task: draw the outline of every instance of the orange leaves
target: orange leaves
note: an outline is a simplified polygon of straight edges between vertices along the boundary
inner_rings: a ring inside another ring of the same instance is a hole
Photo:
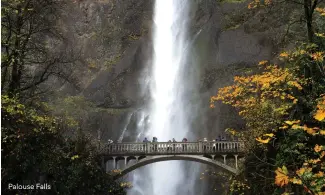
[[[274,135],[273,133],[268,133],[270,134],[264,134],[264,136],[271,137],[271,138],[275,136]]]
[[[252,9],[256,8],[260,6],[267,6],[271,4],[273,2],[270,0],[265,0],[263,1],[259,0],[255,0],[251,2],[248,4],[248,9]]]
[[[221,100],[223,103],[231,105],[239,109],[239,114],[244,117],[251,113],[252,110],[258,107],[261,108],[263,104],[265,105],[270,104],[273,100],[275,101],[279,100],[276,106],[274,106],[274,113],[281,115],[285,115],[287,110],[291,108],[299,100],[290,93],[286,93],[285,90],[295,88],[301,91],[302,87],[298,78],[294,76],[293,72],[286,68],[280,68],[275,65],[267,65],[267,61],[262,61],[258,63],[263,66],[264,70],[262,73],[248,76],[234,76],[234,85],[229,86],[219,89],[217,96],[211,97],[210,104],[217,100]],[[213,104],[209,106],[213,108]]]
[[[319,178],[321,177],[324,177],[324,172],[320,171],[316,174],[314,175]]]
[[[110,171],[112,172],[111,173],[114,175],[121,174],[121,170],[119,169],[114,169]]]
[[[286,52],[282,52],[282,54],[281,52],[279,56],[283,58],[288,58],[289,56],[290,55]]]
[[[312,164],[316,164],[321,161],[319,158],[317,159],[312,159],[308,161],[308,162]]]
[[[257,137],[259,138],[256,138],[256,142],[257,141],[263,144],[267,144],[271,139],[272,138],[262,139],[261,137]]]
[[[296,87],[298,90],[302,90],[302,86],[296,81],[289,81],[286,83],[290,86]]]
[[[216,96],[212,96],[210,99],[210,108],[215,108],[214,102],[217,101],[217,97]]]
[[[322,8],[319,7],[315,8],[315,12],[316,10],[321,16],[325,16],[325,8]]]
[[[317,143],[314,148],[314,151],[318,153],[319,152],[322,150],[322,146],[319,146]]]
[[[262,136],[267,137],[269,138],[263,139],[260,137],[256,138],[255,140],[261,143],[261,144],[265,144],[269,143],[269,142],[274,136],[274,134],[272,133],[268,133],[270,134],[265,134]]]
[[[315,127],[311,128],[306,125],[303,126],[299,125],[300,121],[301,120],[296,120],[298,121],[285,121],[285,125],[281,127],[278,128],[281,129],[289,129],[289,127],[294,130],[303,130],[310,135],[314,136],[317,135],[325,135],[325,130],[321,130],[317,127]]]
[[[285,121],[286,124],[290,125],[299,124],[300,122],[300,120],[295,120],[297,121]]]
[[[275,180],[275,184],[281,187],[282,187],[288,184],[289,182],[289,177],[287,176],[288,172],[287,168],[284,166],[281,167],[283,168],[279,168],[279,166],[275,172],[276,174]]]
[[[316,127],[312,128],[310,128],[305,125],[303,127],[304,131],[305,131],[309,134],[314,136],[315,135],[316,135],[318,130],[320,129]]]
[[[325,118],[325,96],[323,96],[319,102],[317,106],[317,108],[316,112],[314,116],[315,119],[319,121],[323,121]]]
[[[266,60],[262,61],[261,61],[257,64],[260,65],[264,65],[268,63],[268,61]]]
[[[317,53],[312,53],[311,56],[312,57],[314,61],[321,62],[323,62],[324,58],[324,52],[315,52]]]
[[[290,178],[290,182],[294,183],[292,184],[297,184],[301,185],[302,183],[301,179],[299,179],[295,177],[291,179]]]
[[[319,121],[323,121],[325,117],[325,110],[318,110],[315,115],[314,118]]]
[[[305,172],[311,172],[312,168],[302,168],[304,167],[300,168],[300,169],[296,171],[296,173],[298,176],[302,176]]]
[[[260,1],[259,0],[255,0],[251,2],[248,4],[248,9],[253,9],[257,7],[260,3]]]
[[[283,52],[279,55],[279,59],[289,62],[294,62],[294,63],[301,60],[302,59],[306,59],[311,60],[315,62],[320,62],[321,64],[324,60],[325,56],[325,52],[323,51],[319,51],[315,52],[315,48],[316,50],[318,48],[316,44],[309,44],[311,45],[307,45],[294,51],[288,52]],[[321,37],[325,37],[323,33],[315,33],[316,36]]]

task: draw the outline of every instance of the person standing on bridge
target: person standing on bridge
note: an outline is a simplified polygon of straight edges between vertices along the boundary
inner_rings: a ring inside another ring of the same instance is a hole
[[[176,147],[175,141],[176,142],[175,138],[173,138],[172,141],[174,142],[173,147],[173,151],[175,151]]]
[[[108,150],[111,151],[112,151],[112,146],[110,145],[114,142],[112,141],[114,140],[108,139],[107,146]]]
[[[222,144],[222,150],[224,151],[226,148],[226,143],[222,143],[221,146]],[[226,140],[225,136],[223,135],[221,139],[222,142],[225,142]]]
[[[203,150],[206,151],[207,149],[208,142],[207,144],[208,141],[207,138],[204,138],[203,141]]]
[[[147,149],[147,143],[149,142],[147,138],[145,137],[143,141],[144,145],[143,143],[143,149],[146,153]]]
[[[188,150],[187,149],[187,144],[186,146],[187,138],[183,138],[182,142],[184,142],[182,145],[183,152],[184,151]]]
[[[167,151],[171,150],[171,140],[169,140],[167,146]]]
[[[154,143],[153,146],[155,151],[157,151],[157,144],[158,140],[157,137],[153,137],[152,143]]]

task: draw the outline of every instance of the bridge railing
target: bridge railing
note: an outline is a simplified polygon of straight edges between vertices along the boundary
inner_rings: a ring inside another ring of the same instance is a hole
[[[131,143],[116,143],[107,145],[105,149],[104,153],[111,154],[169,154],[182,154],[203,153],[207,153],[238,152],[242,151],[243,147],[243,143],[234,141],[219,141],[217,142],[153,142]]]

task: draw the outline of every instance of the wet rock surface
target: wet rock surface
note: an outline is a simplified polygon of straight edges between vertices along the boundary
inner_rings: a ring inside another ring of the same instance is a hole
[[[140,119],[136,115],[130,116],[150,99],[146,86],[150,74],[152,50],[152,42],[153,12],[154,0],[125,0],[121,1],[115,0],[83,0],[73,2],[65,8],[67,14],[62,16],[59,22],[68,41],[80,51],[80,68],[74,71],[78,78],[79,91],[73,90],[70,85],[65,87],[71,94],[84,96],[87,100],[93,102],[98,108],[121,110],[121,112],[100,112],[91,119],[97,121],[92,130],[94,135],[98,135],[98,128],[101,133],[100,139],[104,142],[108,139],[117,140],[121,135],[122,131],[126,129],[125,139],[130,142],[137,134],[136,129]],[[238,128],[243,124],[238,118],[237,113],[228,106],[217,103],[215,110],[209,108],[209,100],[211,96],[216,94],[219,88],[231,84],[234,75],[239,75],[245,68],[249,68],[261,60],[272,59],[273,45],[269,38],[269,32],[256,32],[248,31],[244,23],[240,25],[229,26],[227,22],[227,16],[236,10],[243,9],[246,5],[242,3],[218,3],[213,0],[199,0],[194,2],[191,13],[192,21],[190,33],[193,38],[191,49],[193,54],[191,58],[192,69],[198,73],[198,93],[191,103],[196,106],[193,114],[192,137],[214,137],[229,127]]]
[[[81,95],[101,108],[126,109],[130,112],[134,109],[140,107],[149,99],[148,94],[144,86],[147,81],[151,66],[152,46],[153,8],[154,0],[126,0],[122,2],[115,0],[100,0],[96,1],[83,0],[74,2],[65,8],[67,14],[61,17],[60,23],[69,41],[80,50],[80,69],[74,71],[78,75],[80,90],[74,95]],[[227,16],[237,10],[243,9],[246,5],[242,3],[220,3],[210,1],[196,1],[191,12],[192,21],[190,33],[193,38],[191,49],[193,50],[192,63],[199,76],[199,98],[192,103],[199,105],[196,122],[193,123],[195,129],[200,127],[201,131],[196,136],[214,135],[218,132],[222,132],[225,128],[237,126],[241,124],[237,119],[236,113],[228,107],[220,104],[216,104],[216,109],[209,109],[209,98],[217,92],[219,88],[230,84],[234,75],[240,74],[241,70],[248,67],[261,60],[272,58],[272,45],[268,39],[268,34],[259,32],[247,32],[244,24],[233,28],[227,28]],[[122,125],[115,125],[121,116],[110,116],[117,119],[103,120],[107,127],[106,131],[110,132],[121,131]],[[109,138],[102,137],[103,141]]]

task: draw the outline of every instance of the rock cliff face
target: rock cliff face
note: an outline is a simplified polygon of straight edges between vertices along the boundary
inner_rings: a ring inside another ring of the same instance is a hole
[[[66,15],[62,16],[59,22],[67,37],[67,41],[76,46],[80,52],[79,69],[75,71],[79,78],[79,86],[81,90],[73,92],[68,86],[65,90],[74,95],[82,95],[99,107],[119,109],[124,110],[118,114],[108,114],[101,125],[105,130],[105,134],[114,135],[113,139],[117,139],[124,124],[122,122],[133,109],[139,107],[148,97],[143,93],[142,82],[143,75],[150,70],[151,44],[152,46],[151,36],[154,0],[126,0],[122,1],[112,0],[79,0],[71,3],[66,9]],[[218,3],[212,0],[199,0],[193,3],[192,15],[193,19],[191,31],[193,37],[192,48],[195,54],[194,60],[198,68],[200,84],[200,98],[194,104],[201,105],[198,111],[196,127],[205,130],[196,134],[200,136],[214,136],[228,127],[233,127],[239,124],[235,112],[226,106],[218,104],[214,110],[209,109],[209,97],[215,94],[219,88],[231,83],[233,76],[240,73],[242,69],[251,65],[260,60],[271,58],[272,47],[265,33],[246,33],[245,22],[234,26],[229,26],[228,15],[246,7],[245,3]],[[101,138],[107,140],[106,135]]]
[[[79,90],[75,90],[70,86],[66,86],[61,92],[65,94],[82,96],[103,110],[108,109],[118,110],[120,112],[103,112],[93,115],[91,120],[96,121],[93,131],[96,135],[100,129],[100,140],[105,141],[109,138],[115,140],[119,138],[123,130],[126,130],[128,135],[134,135],[137,117],[131,114],[148,100],[144,86],[146,76],[150,73],[152,42],[153,12],[154,0],[74,0],[66,7],[65,13],[58,22],[67,38],[67,42],[75,46],[76,50],[80,51],[79,67],[74,74],[78,77]],[[194,120],[193,127],[195,136],[204,137],[214,137],[228,127],[239,127],[241,123],[235,111],[227,106],[218,104],[215,109],[209,109],[209,98],[217,92],[219,88],[231,84],[234,75],[240,74],[248,67],[261,60],[272,59],[273,47],[269,32],[248,28],[250,21],[249,17],[233,22],[230,16],[246,7],[246,3],[218,3],[214,0],[198,0],[193,2],[192,17],[192,25],[190,32],[193,38],[192,49],[194,55],[191,59],[199,78],[198,88],[200,92],[199,96],[192,102],[197,108],[193,113]],[[135,138],[127,135],[125,140]]]

